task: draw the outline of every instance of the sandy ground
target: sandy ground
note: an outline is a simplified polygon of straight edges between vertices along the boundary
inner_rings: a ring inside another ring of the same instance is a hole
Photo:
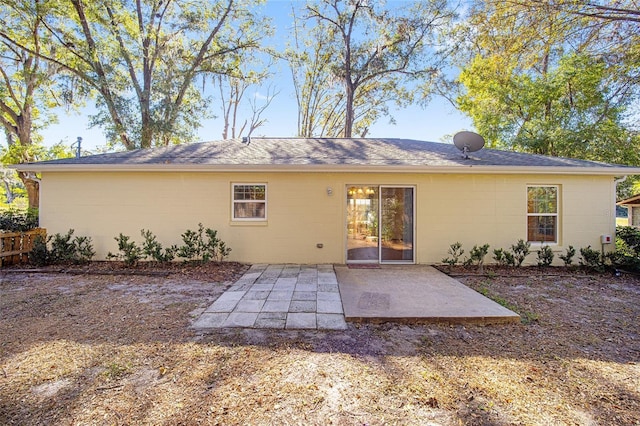
[[[243,265],[227,264],[200,267],[142,268],[147,275],[119,275],[102,265],[85,268],[83,274],[13,272],[0,274],[0,425],[85,425],[306,424],[370,425],[393,424],[438,425],[640,425],[640,279],[630,276],[593,275],[557,269],[496,270],[478,278],[456,269],[460,281],[517,311],[525,318],[522,324],[494,326],[400,325],[350,325],[348,330],[332,332],[229,329],[200,334],[188,327],[200,311],[214,301],[247,267]],[[95,276],[94,271],[113,274]]]

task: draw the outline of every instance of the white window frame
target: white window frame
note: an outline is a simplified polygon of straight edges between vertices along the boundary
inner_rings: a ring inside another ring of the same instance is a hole
[[[267,222],[268,204],[268,189],[267,184],[263,182],[255,183],[249,183],[235,182],[231,184],[231,215],[232,221],[241,222]],[[244,218],[235,216],[235,205],[238,203],[264,203],[264,217],[256,217]],[[265,195],[264,200],[236,200],[235,195],[236,191],[234,190],[239,186],[263,186]]]
[[[529,184],[526,188],[526,238],[527,242],[538,245],[555,245],[559,244],[560,234],[560,215],[561,189],[560,185],[554,184]],[[530,188],[556,188],[556,213],[530,213],[528,207],[529,200],[528,196]],[[555,233],[553,241],[537,241],[529,240],[529,217],[555,217]]]

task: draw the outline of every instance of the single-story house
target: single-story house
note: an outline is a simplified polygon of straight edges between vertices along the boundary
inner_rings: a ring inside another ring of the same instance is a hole
[[[140,242],[140,229],[150,229],[164,245],[181,244],[180,234],[201,224],[216,231],[232,250],[229,260],[257,263],[441,263],[452,243],[461,242],[467,253],[475,245],[489,244],[492,248],[508,248],[520,239],[531,242],[533,251],[543,243],[562,253],[567,246],[600,248],[601,237],[615,234],[616,181],[627,175],[640,174],[639,168],[489,149],[484,149],[464,156],[454,145],[403,139],[315,138],[255,138],[173,146],[17,165],[16,170],[40,173],[40,224],[51,233],[64,233],[73,227],[76,235],[91,236],[98,258],[103,260],[109,251],[117,251],[115,238],[120,232]],[[529,256],[529,263],[535,263],[535,256]]]
[[[627,214],[628,226],[633,226],[640,227],[640,194],[638,194],[618,202],[617,205],[627,208],[628,216]]]

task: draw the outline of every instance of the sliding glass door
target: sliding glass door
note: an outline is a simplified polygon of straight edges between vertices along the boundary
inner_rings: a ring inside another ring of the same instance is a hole
[[[362,185],[352,185],[347,187],[347,263],[414,263],[414,187],[406,187]]]
[[[376,186],[349,186],[347,189],[347,261],[352,262],[367,263],[378,262],[379,256],[378,222],[379,208],[379,188]]]
[[[389,262],[412,263],[414,259],[414,189],[410,187],[381,187],[380,192],[381,221],[380,231],[381,251],[380,258],[381,262]]]

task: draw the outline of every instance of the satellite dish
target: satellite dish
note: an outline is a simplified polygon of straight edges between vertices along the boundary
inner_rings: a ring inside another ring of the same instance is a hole
[[[468,159],[468,155],[470,152],[474,152],[478,151],[484,147],[485,142],[484,138],[480,135],[476,133],[468,131],[462,131],[457,133],[453,136],[453,140],[454,144],[463,154],[463,158]]]

